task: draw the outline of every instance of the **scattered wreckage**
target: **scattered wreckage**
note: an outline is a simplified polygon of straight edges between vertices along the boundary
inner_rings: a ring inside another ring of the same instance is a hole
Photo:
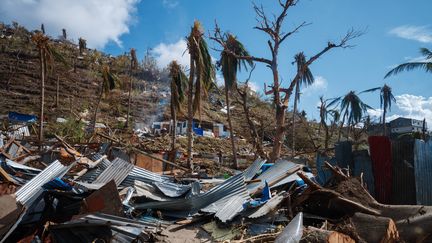
[[[242,171],[237,171],[228,178],[207,177],[168,161],[163,160],[178,169],[178,173],[157,173],[144,169],[110,153],[110,145],[122,143],[106,135],[100,136],[110,142],[96,145],[70,145],[58,136],[40,150],[40,146],[34,146],[26,140],[28,129],[14,129],[1,138],[0,159],[1,194],[0,199],[0,237],[2,242],[34,241],[71,242],[92,242],[102,240],[106,242],[173,242],[172,235],[187,229],[195,229],[191,235],[185,236],[187,241],[199,238],[215,241],[252,242],[423,242],[432,234],[432,207],[415,205],[388,205],[379,203],[369,194],[364,176],[352,177],[348,171],[324,160],[322,164],[326,169],[324,173],[320,167],[317,177],[305,166],[282,159],[271,164],[259,158]],[[135,152],[145,152],[135,148]],[[325,173],[326,179],[320,178]]]

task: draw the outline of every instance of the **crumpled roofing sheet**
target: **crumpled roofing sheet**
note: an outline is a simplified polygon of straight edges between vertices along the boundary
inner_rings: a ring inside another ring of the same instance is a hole
[[[117,158],[112,161],[112,164],[101,173],[93,183],[98,184],[104,184],[114,179],[115,182],[117,186],[119,186],[123,180],[127,177],[134,167],[132,164],[122,159],[118,158]]]
[[[287,177],[301,169],[301,165],[291,162],[284,160],[277,160],[276,163],[256,178],[262,181],[259,182],[251,183],[246,186],[250,194],[254,194],[265,186],[265,182],[266,180],[270,187],[277,185],[281,185],[280,181],[281,182],[289,182],[290,178],[288,181]]]
[[[33,178],[23,186],[15,193],[17,201],[23,205],[27,207],[31,206],[31,205],[43,192],[42,185],[57,177],[61,177],[72,167],[74,163],[68,166],[63,165],[57,160],[53,162],[41,172]]]

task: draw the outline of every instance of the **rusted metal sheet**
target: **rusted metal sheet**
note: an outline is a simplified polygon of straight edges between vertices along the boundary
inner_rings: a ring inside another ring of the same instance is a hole
[[[367,189],[372,196],[375,196],[375,185],[372,166],[372,162],[368,152],[367,150],[362,150],[358,151],[354,151],[353,154],[354,167],[353,174],[354,176],[358,177],[362,176],[363,180],[366,185]]]
[[[383,203],[390,203],[391,199],[392,189],[392,160],[391,143],[389,138],[384,136],[370,136],[368,139],[370,150],[370,154],[373,164],[373,169],[375,181],[375,188],[376,198],[378,202]]]
[[[414,168],[416,180],[416,199],[417,204],[426,205],[432,205],[432,152],[432,141],[425,142],[422,140],[415,140],[414,149]]]
[[[89,196],[83,200],[81,208],[81,214],[97,212],[111,214],[109,215],[123,216],[123,208],[120,197],[118,193],[116,184],[113,179],[98,190],[94,192]]]
[[[398,205],[416,205],[415,175],[414,177],[414,139],[403,139],[401,140],[396,140],[392,141],[392,188],[391,203]]]

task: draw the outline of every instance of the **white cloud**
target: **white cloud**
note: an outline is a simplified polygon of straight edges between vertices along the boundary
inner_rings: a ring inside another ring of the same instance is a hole
[[[382,109],[369,109],[368,108],[367,113],[371,118],[374,121],[379,121],[381,118],[383,111]]]
[[[186,40],[180,38],[177,42],[170,44],[161,43],[156,46],[152,51],[155,56],[159,66],[162,68],[166,67],[171,61],[175,60],[180,64],[185,67],[188,67],[189,65],[190,60],[190,56],[187,50],[187,44]]]
[[[389,115],[391,116],[386,116],[386,120],[390,121],[399,117],[404,117],[411,118],[419,120],[422,120],[426,118],[427,123],[432,124],[432,97],[428,97],[419,96],[408,94],[404,94],[395,96],[396,100],[395,107],[392,106],[393,110],[395,114]],[[379,119],[382,115],[382,109],[376,109],[374,110],[368,110],[368,114],[375,119]]]
[[[407,25],[403,25],[390,30],[390,34],[398,36],[398,37],[410,40],[413,40],[424,43],[432,43],[432,30],[429,29],[428,26],[419,26]]]
[[[2,0],[0,3],[0,11],[3,21],[15,21],[24,26],[31,29],[39,29],[41,24],[44,23],[47,34],[51,35],[55,37],[60,35],[63,28],[67,29],[68,38],[76,41],[80,36],[87,40],[87,43],[90,48],[103,48],[108,42],[112,41],[121,46],[121,42],[120,37],[124,34],[129,33],[129,26],[133,19],[133,15],[140,0],[54,0]]]
[[[328,82],[324,77],[320,76],[316,76],[313,84],[301,90],[302,93],[306,95],[311,95],[315,93],[319,92],[321,93],[326,91],[328,86]]]
[[[175,0],[162,0],[162,3],[164,7],[172,9],[173,8],[174,8],[179,5],[179,2]]]
[[[420,120],[426,119],[429,124],[432,124],[432,97],[428,97],[418,96],[407,94],[403,94],[395,97],[397,101],[396,105],[402,113],[401,115]]]
[[[257,83],[253,82],[250,81],[248,84],[249,87],[252,91],[257,92],[260,90],[260,89]]]

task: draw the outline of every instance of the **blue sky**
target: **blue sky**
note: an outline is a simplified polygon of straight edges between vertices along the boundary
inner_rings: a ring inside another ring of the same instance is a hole
[[[309,118],[317,118],[318,114],[316,106],[320,95],[327,97],[341,96],[351,90],[361,91],[373,87],[382,86],[385,82],[392,87],[398,102],[393,108],[390,118],[400,115],[411,116],[418,119],[425,117],[432,123],[432,74],[419,71],[405,73],[383,80],[384,75],[394,65],[420,57],[418,50],[422,47],[432,48],[432,24],[430,20],[430,11],[432,4],[430,0],[405,1],[399,0],[367,0],[363,1],[351,0],[301,0],[298,5],[289,11],[283,28],[288,31],[303,21],[312,23],[283,43],[280,53],[280,75],[286,86],[293,76],[295,68],[291,63],[295,54],[302,51],[308,56],[314,55],[322,49],[328,41],[336,41],[344,35],[348,29],[367,30],[363,36],[352,41],[355,47],[351,49],[337,49],[330,52],[317,61],[310,67],[317,80],[314,86],[304,90],[299,108],[306,110]],[[187,57],[182,55],[184,51],[184,38],[188,33],[194,20],[201,21],[206,31],[212,31],[216,19],[222,30],[232,31],[243,42],[251,54],[258,56],[269,57],[270,53],[266,44],[267,36],[253,28],[256,24],[255,15],[250,0],[223,0],[213,1],[191,0],[79,0],[75,1],[57,0],[53,7],[53,2],[48,0],[4,0],[0,5],[0,14],[4,17],[3,21],[17,20],[30,28],[37,28],[40,22],[44,22],[49,33],[60,33],[60,24],[68,29],[72,38],[77,39],[79,35],[89,40],[88,44],[113,54],[119,54],[135,47],[142,58],[146,50],[151,47],[163,67],[173,57],[186,64]],[[272,81],[270,70],[262,64],[258,64],[251,80],[260,92],[263,88],[263,83]],[[267,13],[278,13],[280,9],[276,1],[262,1],[255,2],[263,5]],[[379,93],[361,95],[365,102],[375,108],[379,108]],[[208,40],[209,46],[218,47],[215,43]],[[218,58],[219,54],[213,51],[211,56]],[[379,109],[370,113],[374,115],[379,114]],[[53,11],[41,11],[45,7]],[[241,74],[240,81],[247,75]]]

